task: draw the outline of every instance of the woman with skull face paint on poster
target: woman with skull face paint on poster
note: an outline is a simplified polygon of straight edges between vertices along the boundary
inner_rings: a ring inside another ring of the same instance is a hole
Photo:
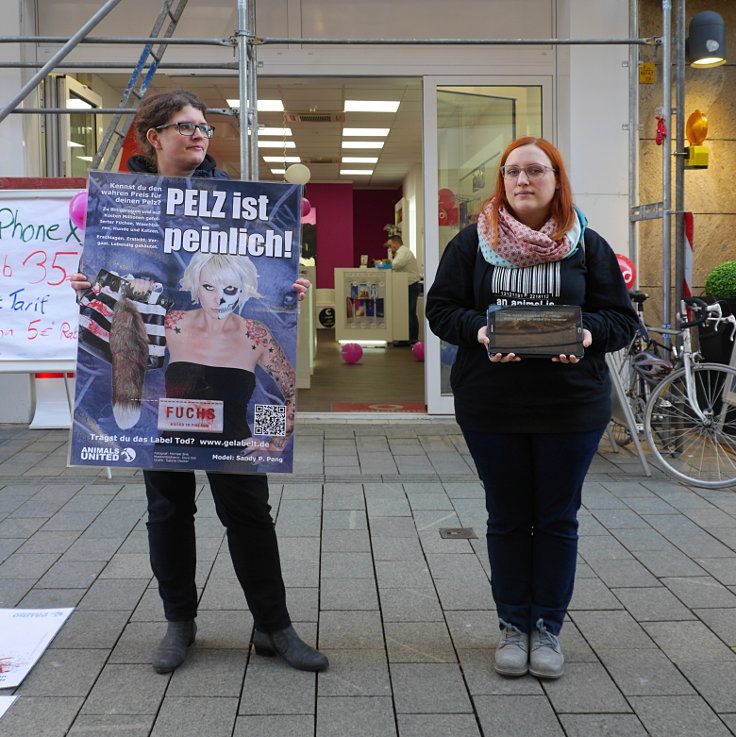
[[[300,670],[323,671],[328,667],[328,658],[301,640],[292,626],[287,606],[275,528],[270,512],[267,475],[206,472],[218,517],[226,528],[228,545],[235,572],[254,620],[253,645],[258,655],[281,655],[289,665]],[[193,266],[194,256],[181,284],[201,303],[198,309],[170,312],[165,323],[170,365],[199,366],[204,373],[224,368],[253,373],[257,364],[263,366],[285,388],[294,369],[281,359],[276,342],[263,324],[234,314],[238,303],[256,295],[255,278],[232,279],[232,265],[209,256]],[[147,524],[151,564],[168,624],[165,636],[153,653],[152,664],[157,673],[168,673],[181,666],[195,637],[198,596],[195,582],[196,550],[194,522],[196,483],[194,471],[143,470],[149,512]],[[146,154],[129,159],[128,168],[135,173],[158,174],[167,177],[228,178],[206,152],[214,129],[205,120],[206,106],[188,91],[177,90],[148,96],[139,105],[135,123],[136,135]],[[91,288],[87,275],[80,273],[71,276],[71,285],[78,293]],[[300,300],[310,285],[308,280],[298,279],[292,286]],[[181,382],[173,377],[166,382],[179,387]],[[289,390],[281,389],[287,402]],[[247,427],[232,432],[250,432]],[[294,406],[290,403],[292,424]]]
[[[200,306],[194,310],[171,310],[166,316],[165,330],[169,361],[165,374],[166,396],[172,398],[210,400],[224,400],[224,422],[221,434],[187,432],[185,437],[195,439],[237,441],[251,438],[252,434],[247,422],[246,409],[255,386],[255,369],[258,365],[271,376],[283,396],[286,413],[286,435],[271,437],[268,444],[258,443],[259,452],[281,451],[293,433],[296,379],[294,368],[265,323],[240,316],[237,312],[247,300],[258,297],[256,268],[248,257],[197,253],[185,268],[180,285],[190,293],[192,302]],[[152,287],[151,283],[135,279],[134,289],[144,293]],[[166,432],[166,436],[176,436],[175,432]]]

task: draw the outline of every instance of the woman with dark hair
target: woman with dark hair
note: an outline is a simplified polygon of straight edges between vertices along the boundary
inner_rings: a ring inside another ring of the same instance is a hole
[[[268,482],[265,474],[237,474],[207,472],[217,514],[226,529],[229,549],[234,568],[254,620],[253,646],[258,654],[270,656],[278,653],[294,668],[311,671],[324,671],[328,666],[328,658],[301,640],[293,628],[287,607],[275,528],[270,514]],[[195,582],[196,553],[194,515],[196,511],[194,471],[145,470],[144,476],[148,505],[148,534],[151,565],[158,584],[168,625],[166,634],[153,655],[152,664],[157,673],[168,673],[181,665],[196,635],[197,593]],[[205,119],[206,106],[189,92],[177,90],[153,95],[140,102],[135,125],[138,140],[146,154],[130,158],[128,167],[132,172],[184,177],[228,178],[206,151],[215,129]],[[79,292],[91,286],[84,274],[74,274],[71,286]],[[293,286],[301,300],[310,285],[306,279],[298,279]]]
[[[637,323],[613,250],[600,235],[588,228],[585,216],[575,206],[561,154],[545,139],[525,137],[511,143],[501,157],[494,195],[484,203],[476,225],[465,227],[447,245],[428,296],[426,311],[431,329],[440,338],[459,347],[451,375],[456,417],[484,487],[488,514],[487,540],[492,587],[501,633],[495,656],[495,670],[505,676],[521,676],[528,672],[540,678],[559,678],[564,672],[564,658],[558,638],[573,591],[577,552],[579,510],[583,481],[610,416],[610,383],[604,353],[623,347],[632,339]],[[546,359],[488,352],[487,308],[520,305],[578,305],[582,310],[584,358],[562,354]]]

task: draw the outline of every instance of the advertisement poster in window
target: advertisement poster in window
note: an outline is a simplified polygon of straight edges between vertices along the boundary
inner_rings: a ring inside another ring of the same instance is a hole
[[[78,365],[70,454],[70,465],[123,466],[176,470],[193,469],[232,472],[292,472],[296,384],[297,294],[292,287],[299,274],[301,186],[292,184],[91,172],[82,269],[93,286],[80,298]]]

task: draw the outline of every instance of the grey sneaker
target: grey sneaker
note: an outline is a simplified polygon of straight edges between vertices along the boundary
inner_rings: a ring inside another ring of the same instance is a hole
[[[529,672],[533,675],[540,678],[555,679],[561,677],[564,673],[564,666],[565,660],[557,637],[547,630],[541,617],[537,622],[536,629],[530,634],[530,661]]]
[[[515,677],[525,675],[528,671],[529,643],[529,634],[521,632],[518,628],[501,621],[501,634],[495,653],[495,671],[502,675]]]

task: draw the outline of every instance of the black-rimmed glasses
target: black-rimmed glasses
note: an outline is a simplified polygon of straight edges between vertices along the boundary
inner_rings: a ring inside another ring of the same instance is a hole
[[[512,165],[508,165],[500,167],[501,174],[506,179],[514,180],[518,178],[523,170],[529,180],[537,180],[544,176],[547,171],[557,172],[554,168],[545,165],[537,164],[533,164],[523,167]]]
[[[199,129],[204,136],[208,138],[212,138],[215,131],[215,127],[208,124],[199,124],[184,121],[186,122],[182,122],[170,123],[154,127],[156,130],[160,130],[171,127],[176,127],[179,134],[189,137],[193,136],[196,129]]]

